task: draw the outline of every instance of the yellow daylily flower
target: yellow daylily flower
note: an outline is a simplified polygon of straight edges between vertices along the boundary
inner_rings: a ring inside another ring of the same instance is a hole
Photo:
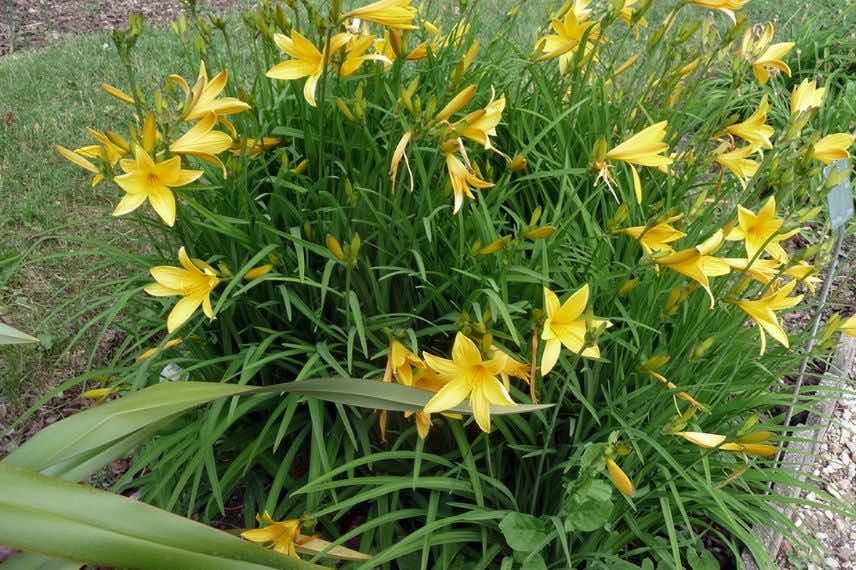
[[[180,247],[178,257],[181,268],[170,266],[159,266],[152,268],[150,272],[155,281],[144,289],[150,295],[159,297],[176,296],[182,296],[168,316],[167,325],[167,330],[171,333],[187,321],[201,305],[204,313],[210,319],[214,318],[213,308],[211,304],[211,293],[221,282],[215,270],[203,260],[189,258],[184,247]]]
[[[562,302],[552,290],[544,287],[544,296],[546,317],[543,327],[541,338],[546,341],[541,363],[541,376],[545,376],[556,366],[562,346],[575,353],[588,358],[600,358],[600,352],[597,344],[586,346],[587,324],[584,313],[588,304],[590,291],[587,283]],[[596,330],[602,327],[609,327],[613,324],[607,320],[598,318],[591,318],[591,327]]]
[[[638,240],[645,254],[650,256],[653,253],[670,253],[674,251],[670,244],[683,238],[686,234],[674,228],[671,224],[682,217],[682,214],[669,217],[653,226],[638,226],[625,228],[620,231],[634,239]]]
[[[718,249],[724,239],[722,230],[718,230],[714,235],[699,245],[670,254],[653,258],[654,263],[666,267],[683,275],[700,284],[706,291],[710,299],[710,309],[714,307],[715,301],[710,287],[709,278],[728,274],[731,268],[724,260],[712,256],[711,253]]]
[[[854,136],[847,133],[837,133],[825,136],[813,145],[812,153],[812,157],[826,164],[829,164],[834,161],[849,158],[849,149],[852,145],[854,141]]]
[[[770,138],[774,132],[774,128],[766,124],[767,117],[770,107],[768,101],[767,95],[765,94],[754,113],[742,122],[726,127],[727,132],[744,140],[756,149],[772,149],[772,144]]]
[[[251,105],[232,97],[218,97],[226,85],[228,78],[227,70],[222,70],[209,81],[204,61],[200,61],[200,66],[197,80],[192,89],[188,85],[183,77],[176,75],[171,75],[167,78],[179,86],[184,92],[186,97],[185,104],[183,108],[182,117],[184,121],[194,121],[202,118],[213,112],[218,118],[243,112],[249,109]]]
[[[486,149],[493,149],[490,137],[496,135],[496,127],[500,121],[506,104],[505,96],[503,96],[498,99],[493,99],[487,104],[485,108],[470,113],[457,122],[452,126],[459,135],[463,137],[471,140],[481,145]]]
[[[673,163],[673,158],[661,154],[669,150],[669,145],[664,142],[668,121],[662,121],[649,126],[612,149],[606,151],[602,159],[596,156],[595,167],[599,172],[599,178],[603,178],[608,184],[609,178],[606,161],[621,161],[630,165],[634,183],[634,192],[638,203],[642,203],[642,188],[638,173],[635,166],[645,166],[659,168],[665,168]]]
[[[732,452],[741,452],[751,455],[766,457],[771,457],[775,455],[777,451],[776,447],[768,444],[752,442],[742,442],[739,440],[735,442],[726,442],[727,438],[723,435],[700,432],[676,432],[672,434],[681,437],[699,447],[706,449],[717,449]],[[769,439],[768,432],[762,432]]]
[[[595,22],[587,20],[589,14],[587,10],[569,9],[561,20],[557,18],[551,19],[551,27],[555,33],[541,37],[536,43],[535,48],[539,55],[538,60],[559,59],[560,73],[564,75],[572,62],[577,48],[584,37],[588,34],[586,45],[586,54],[590,48],[591,43],[599,38],[599,25]]]
[[[346,19],[355,18],[380,24],[390,29],[405,30],[417,29],[413,22],[417,14],[417,9],[411,5],[411,0],[380,0],[348,12],[344,17]]]
[[[724,168],[732,172],[738,179],[742,186],[746,186],[748,180],[753,177],[760,167],[759,163],[749,158],[757,150],[751,145],[747,145],[733,150],[717,154],[715,160]]]
[[[798,263],[790,267],[784,271],[784,275],[792,278],[799,282],[804,283],[811,293],[815,294],[817,286],[822,280],[815,275],[816,271],[812,265],[805,261],[801,261]]]
[[[293,558],[299,558],[295,545],[299,536],[302,523],[301,519],[289,519],[282,521],[274,521],[268,512],[256,516],[258,523],[267,525],[257,529],[249,529],[241,533],[241,537],[254,543],[272,543],[273,550],[279,553],[288,555]]]
[[[345,56],[338,73],[342,76],[348,76],[353,75],[366,61],[380,61],[390,65],[393,61],[381,53],[367,54],[368,49],[374,46],[375,36],[368,34],[355,36],[350,39],[345,48]]]
[[[278,33],[274,35],[274,41],[278,47],[292,58],[275,65],[267,71],[266,76],[273,79],[286,80],[294,80],[307,77],[304,87],[304,99],[313,107],[317,106],[315,95],[317,84],[325,68],[328,59],[349,41],[351,36],[347,33],[337,33],[330,39],[329,54],[326,47],[323,53],[305,37],[296,30],[292,30],[290,37]]]
[[[117,388],[108,387],[103,388],[98,388],[85,391],[80,396],[85,399],[92,400],[97,405],[105,401],[110,396],[118,392]]]
[[[845,335],[853,337],[856,337],[856,314],[851,316],[839,326],[839,330]]]
[[[225,177],[227,173],[224,163],[216,156],[230,148],[233,139],[227,134],[213,129],[217,122],[216,115],[212,112],[203,117],[199,122],[170,145],[169,150],[175,154],[193,156],[219,167]]]
[[[750,0],[690,0],[690,4],[700,7],[714,10],[718,10],[724,13],[736,23],[735,11],[739,10]]]
[[[505,355],[506,359],[506,363],[500,373],[503,383],[506,389],[510,389],[510,378],[513,377],[522,380],[528,385],[530,382],[530,365],[524,362],[517,360],[506,352],[494,347],[492,347],[495,352],[499,352]]]
[[[793,90],[790,101],[791,114],[795,115],[813,108],[819,108],[822,104],[825,94],[825,88],[817,88],[815,80],[811,80],[805,79]]]
[[[780,325],[775,311],[794,307],[803,299],[803,295],[789,296],[793,291],[797,281],[791,281],[778,289],[773,289],[756,300],[741,300],[736,303],[759,327],[761,342],[761,354],[765,354],[766,346],[766,338],[765,331],[785,347],[789,348],[789,341],[787,335]]]
[[[722,258],[733,270],[747,274],[752,279],[766,285],[778,275],[781,262],[775,259],[770,259],[756,258],[753,262],[751,258]]]
[[[427,414],[449,410],[468,398],[476,423],[485,432],[489,432],[491,427],[490,406],[514,406],[514,402],[501,382],[497,377],[505,367],[507,358],[504,353],[496,352],[489,360],[484,360],[476,344],[462,333],[458,332],[453,345],[451,361],[426,352],[422,354],[427,365],[446,383],[426,405],[422,411]]]
[[[115,177],[114,182],[122,188],[126,193],[113,212],[114,217],[132,212],[147,200],[165,223],[170,226],[174,226],[176,215],[176,204],[172,188],[184,186],[198,179],[204,172],[196,170],[185,170],[181,168],[181,159],[177,156],[156,163],[142,147],[136,146],[134,150],[135,159],[120,159],[120,165],[126,174]]]
[[[454,196],[454,203],[453,214],[457,214],[460,210],[465,197],[474,201],[475,197],[471,189],[486,189],[494,186],[494,184],[481,179],[470,171],[454,153],[446,153],[446,160],[447,168]]]
[[[168,341],[161,347],[154,347],[146,350],[136,357],[136,363],[141,363],[152,358],[165,351],[180,345],[184,342],[182,338],[176,338]]]
[[[725,238],[730,241],[744,241],[747,258],[752,259],[759,250],[763,249],[779,262],[784,263],[788,262],[788,254],[779,243],[797,234],[799,229],[781,234],[779,232],[782,227],[784,220],[776,216],[776,204],[775,197],[771,196],[760,209],[757,214],[741,205],[738,206],[738,223]]]
[[[432,392],[436,394],[441,389],[449,382],[449,378],[442,378],[433,370],[423,365],[415,369],[411,386],[420,389]],[[405,419],[413,416],[420,439],[426,439],[433,424],[432,414],[424,411],[408,411],[404,413]],[[461,414],[453,413],[442,413],[445,417],[458,420],[462,419]]]
[[[256,158],[263,153],[281,144],[282,140],[277,137],[263,137],[259,139],[248,137],[234,140],[229,150],[235,156],[240,156],[243,147],[248,158]]]
[[[628,497],[632,497],[634,493],[634,486],[631,480],[612,458],[606,457],[606,463],[608,475],[614,486],[624,495]]]

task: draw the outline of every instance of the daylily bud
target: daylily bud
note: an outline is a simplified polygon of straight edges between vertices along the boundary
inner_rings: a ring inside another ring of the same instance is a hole
[[[217,265],[219,272],[225,277],[230,278],[234,276],[233,273],[228,265],[225,261],[219,261]]]
[[[336,105],[342,114],[349,120],[353,122],[357,122],[356,118],[355,118],[347,104],[342,98],[336,97]]]
[[[399,31],[393,29],[389,29],[389,44],[393,51],[396,57],[401,57],[404,49],[402,37]]]
[[[450,118],[453,114],[462,109],[471,101],[476,94],[477,90],[476,85],[469,85],[462,90],[454,97],[447,104],[434,118],[435,122],[441,122]]]
[[[85,399],[93,400],[97,405],[105,400],[111,395],[117,392],[117,389],[108,387],[109,388],[100,388],[88,390],[82,393],[81,396]]]
[[[605,160],[608,149],[608,143],[604,137],[600,137],[595,143],[592,150],[592,165],[595,170],[600,170],[600,166]]]
[[[334,257],[340,261],[345,262],[347,258],[343,249],[339,241],[332,235],[328,234],[325,239],[327,248],[334,256]]]
[[[617,293],[619,297],[624,297],[630,294],[637,287],[639,283],[638,279],[626,279],[619,288]]]
[[[708,351],[713,345],[715,341],[715,337],[711,336],[696,344],[693,348],[689,358],[692,362],[692,360],[697,360],[703,358]]]
[[[452,82],[456,83],[461,80],[464,74],[476,59],[478,52],[480,48],[480,44],[478,40],[474,40],[461,60],[456,67],[452,77]]]
[[[529,225],[532,226],[536,225],[539,221],[543,211],[541,207],[537,206],[534,210],[530,218]]]
[[[556,230],[554,226],[548,225],[530,229],[524,232],[524,238],[535,241],[549,238],[554,234]]]
[[[446,154],[453,153],[457,151],[459,147],[458,140],[460,139],[451,139],[443,142],[440,146],[441,152]]]
[[[244,276],[244,280],[251,281],[257,279],[265,275],[270,272],[273,268],[273,264],[266,264],[251,269],[246,272]]]
[[[309,161],[308,159],[304,159],[299,163],[298,164],[293,170],[294,174],[299,175],[306,171],[309,165]]]
[[[508,170],[512,172],[517,172],[522,170],[526,168],[528,162],[525,156],[521,154],[516,154],[512,159],[507,165]]]
[[[610,233],[614,232],[623,225],[629,215],[629,207],[625,204],[621,204],[607,223],[607,228]]]
[[[609,477],[616,488],[624,495],[628,497],[632,497],[634,493],[634,487],[632,482],[626,474],[612,458],[606,458],[606,464]]]
[[[504,236],[483,247],[479,247],[474,255],[489,255],[503,250],[507,245],[510,241],[510,236]]]

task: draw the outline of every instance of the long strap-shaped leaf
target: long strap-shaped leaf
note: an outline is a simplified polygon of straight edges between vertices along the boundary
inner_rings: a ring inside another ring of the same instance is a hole
[[[6,324],[0,323],[0,345],[16,344],[39,343],[38,339],[20,331]]]
[[[270,570],[306,570],[324,568],[278,554],[221,531],[125,497],[49,477],[0,462],[0,543],[27,551],[99,565],[147,570]]]
[[[146,427],[194,407],[220,398],[244,394],[296,393],[326,401],[370,408],[396,411],[417,410],[423,407],[432,396],[431,392],[390,383],[340,377],[314,379],[260,387],[201,382],[183,382],[159,384],[97,407],[76,414],[43,430],[7,457],[4,462],[36,471],[46,471],[61,476],[73,465],[88,460],[91,455],[118,441]],[[493,414],[523,413],[545,409],[548,405],[517,405],[491,408]],[[463,405],[450,410],[455,412],[471,414],[469,406]]]

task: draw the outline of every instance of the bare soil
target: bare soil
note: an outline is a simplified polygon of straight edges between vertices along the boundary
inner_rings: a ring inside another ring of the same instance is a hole
[[[142,13],[147,23],[158,25],[171,21],[181,14],[183,1],[174,0],[0,0],[0,56],[24,49],[39,47],[84,33],[126,27],[129,13]],[[240,0],[198,0],[197,4],[200,11],[223,11],[239,4]]]

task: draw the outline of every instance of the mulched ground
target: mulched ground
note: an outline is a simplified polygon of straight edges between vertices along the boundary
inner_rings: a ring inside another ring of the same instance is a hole
[[[174,0],[0,0],[0,56],[20,50],[43,46],[81,33],[127,27],[128,15],[135,12],[143,14],[147,23],[161,24],[174,20],[182,11],[182,1]],[[222,11],[239,4],[241,0],[197,0],[201,11]]]

